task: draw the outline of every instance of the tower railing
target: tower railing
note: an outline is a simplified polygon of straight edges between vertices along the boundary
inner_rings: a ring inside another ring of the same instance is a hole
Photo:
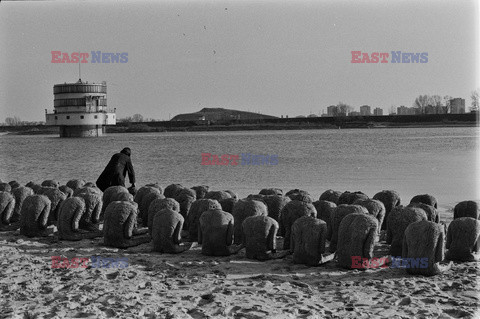
[[[78,110],[71,110],[63,112],[62,111],[62,107],[58,107],[54,109],[52,113],[48,113],[46,108],[45,110],[47,115],[48,114],[71,113],[116,113],[116,108],[108,107],[101,107],[97,106],[95,107],[90,107],[92,108],[84,107],[78,108]]]

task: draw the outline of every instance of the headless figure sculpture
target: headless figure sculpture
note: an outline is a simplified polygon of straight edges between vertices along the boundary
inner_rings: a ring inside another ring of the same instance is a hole
[[[56,187],[52,187],[44,186],[38,192],[39,195],[44,195],[48,197],[51,203],[49,217],[48,221],[48,225],[55,225],[58,220],[58,215],[59,209],[62,203],[66,198],[67,196],[61,191],[57,188]]]
[[[193,203],[190,209],[188,216],[189,236],[189,240],[193,242],[198,241],[198,237],[199,221],[201,216],[205,211],[212,210],[221,210],[221,206],[219,202],[215,200],[203,198],[204,199],[197,200]]]
[[[21,210],[23,203],[28,196],[34,195],[34,193],[32,189],[28,187],[25,187],[21,186],[12,190],[12,194],[15,198],[15,206],[10,222],[13,224],[17,223],[17,228],[19,227],[20,215]]]
[[[431,195],[427,194],[423,194],[421,195],[417,195],[412,198],[410,202],[410,204],[413,203],[422,203],[433,206],[436,210],[438,208],[437,206],[438,204],[436,203],[438,203],[435,197]]]
[[[148,210],[151,203],[154,199],[159,198],[165,198],[161,193],[160,189],[152,186],[145,186],[140,188],[136,195],[135,194],[134,201],[138,204],[139,210],[139,217],[141,220],[143,226],[147,226],[148,216]]]
[[[163,253],[177,254],[187,250],[191,247],[191,243],[184,245],[181,244],[181,232],[183,227],[184,219],[182,215],[178,212],[170,209],[164,209],[155,214],[152,227],[153,250]]]
[[[405,237],[403,243],[402,258],[407,258],[418,259],[427,258],[428,262],[428,267],[422,268],[420,263],[419,267],[414,267],[411,265],[406,269],[408,274],[415,274],[427,276],[431,276],[439,274],[451,268],[452,264],[443,266],[438,263],[444,260],[444,238],[445,238],[443,226],[434,222],[423,220],[409,224],[405,231]]]
[[[151,238],[147,233],[148,229],[136,229],[138,209],[138,205],[136,203],[127,201],[114,201],[109,204],[105,211],[104,232],[104,245],[119,248],[126,248],[136,246],[145,243],[150,242]]]
[[[351,205],[341,204],[334,209],[332,227],[332,235],[329,248],[329,252],[335,252],[337,248],[338,238],[338,233],[340,224],[344,217],[350,214],[357,213],[361,213],[368,214],[368,210],[364,207],[359,205]]]
[[[450,260],[461,261],[478,261],[480,257],[477,253],[480,251],[480,221],[474,218],[468,217],[461,217],[453,220],[448,227],[447,236],[446,247],[448,250],[445,257]]]
[[[378,220],[373,216],[369,214],[359,213],[355,213],[345,216],[341,221],[338,234],[338,242],[336,254],[338,259],[338,264],[340,267],[349,269],[352,268],[352,257],[358,256],[369,260],[373,258],[373,252],[378,233]]]
[[[313,204],[307,201],[296,200],[292,200],[285,205],[282,210],[280,214],[280,228],[283,230],[280,232],[284,234],[284,242],[283,249],[290,249],[290,243],[292,226],[297,219],[303,216],[309,216],[316,217],[317,212]]]
[[[329,189],[321,194],[319,198],[319,200],[322,200],[331,202],[337,205],[339,199],[342,194],[343,193],[339,191],[335,191],[331,189]]]
[[[90,239],[98,237],[102,237],[103,233],[97,229],[96,231],[90,232],[83,230],[79,229],[79,224],[82,217],[85,213],[86,209],[86,205],[84,199],[79,197],[72,197],[65,200],[62,205],[59,212],[57,227],[58,227],[58,236],[60,240],[78,241],[84,239]]]
[[[27,197],[22,205],[20,221],[20,234],[29,237],[45,237],[54,234],[52,230],[47,228],[47,223],[50,212],[51,203],[47,196],[41,195],[33,195]]]
[[[199,220],[198,243],[202,245],[202,254],[209,256],[228,256],[238,252],[238,247],[233,246],[234,226],[234,219],[232,215],[219,209],[204,211]]]
[[[242,199],[235,203],[232,213],[235,222],[234,227],[234,244],[241,244],[243,241],[242,228],[242,224],[244,220],[248,217],[253,216],[267,216],[268,212],[266,204],[260,201],[249,199]]]
[[[391,256],[396,257],[401,255],[402,251],[402,243],[404,240],[405,230],[411,223],[416,222],[423,220],[427,220],[427,216],[424,210],[416,207],[410,207],[398,206],[390,212],[387,222],[387,236],[386,243],[391,245],[389,252]]]
[[[100,216],[103,204],[101,195],[96,193],[90,193],[87,192],[77,195],[84,200],[85,204],[85,213],[81,217],[79,224],[79,228],[90,231],[98,231],[100,224]]]
[[[293,253],[293,262],[296,264],[304,264],[308,266],[317,266],[333,259],[334,254],[324,255],[326,251],[325,246],[326,242],[327,226],[326,222],[320,219],[318,219],[312,216],[303,216],[297,219],[296,219],[292,226],[291,235],[290,251]]]
[[[243,232],[243,244],[246,249],[246,257],[250,259],[254,259],[262,261],[281,257],[276,252],[276,235],[279,228],[278,222],[272,218],[267,216],[252,216],[245,219],[242,226]]]
[[[163,210],[164,209],[168,209],[173,211],[178,212],[180,211],[180,207],[178,202],[172,198],[159,198],[154,200],[153,200],[151,204],[147,213],[147,223],[148,229],[150,234],[152,234],[153,224],[154,219],[156,214]],[[161,196],[163,197],[163,195],[159,195]]]
[[[380,228],[381,230],[385,230],[387,229],[387,225],[386,221],[388,220],[388,216],[393,209],[401,204],[401,201],[400,196],[396,191],[392,190],[383,190],[380,192],[376,193],[373,197],[373,199],[381,201],[384,204],[385,208],[385,212],[384,221],[381,225]]]
[[[327,224],[327,231],[326,238],[329,242],[330,241],[332,236],[332,228],[333,220],[335,209],[338,206],[333,202],[328,201],[326,200],[319,200],[315,202],[313,202],[313,204],[317,211],[317,218],[322,220],[326,222]]]
[[[479,219],[480,215],[480,212],[478,203],[474,201],[462,201],[457,204],[454,208],[454,219],[462,217],[470,217],[475,219]]]
[[[369,199],[365,200],[356,200],[353,204],[358,205],[365,207],[370,215],[371,215],[377,219],[378,223],[377,233],[380,234],[381,228],[384,221],[386,210],[384,205],[380,200],[372,199]]]
[[[0,191],[0,230],[15,230],[19,226],[10,224],[16,203],[14,196],[10,192]]]

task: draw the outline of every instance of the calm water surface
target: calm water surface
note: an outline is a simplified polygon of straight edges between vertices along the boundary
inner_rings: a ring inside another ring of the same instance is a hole
[[[286,191],[293,188],[305,189],[316,198],[326,189],[362,191],[371,196],[383,189],[393,189],[399,192],[404,203],[417,194],[429,193],[436,196],[444,210],[463,200],[480,198],[478,190],[479,181],[478,148],[479,127],[463,128],[424,128],[281,131],[227,132],[190,132],[114,134],[99,138],[73,139],[63,139],[53,136],[24,136],[6,135],[0,136],[0,178],[4,181],[16,180],[23,184],[29,181],[41,182],[46,179],[57,179],[63,184],[70,179],[79,178],[94,182],[112,155],[128,145],[132,150],[132,158],[137,177],[137,187],[152,182],[158,182],[164,187],[171,183],[179,183],[189,187],[205,183],[215,190],[232,189],[242,197],[266,187],[279,187]],[[200,165],[202,152],[217,154],[275,154],[279,156],[279,164],[272,166],[204,166]]]

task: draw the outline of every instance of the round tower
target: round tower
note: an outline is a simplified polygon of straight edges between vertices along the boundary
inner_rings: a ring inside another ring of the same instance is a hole
[[[106,82],[99,83],[92,83],[84,82],[80,79],[75,83],[55,84],[53,88],[54,98],[54,109],[53,113],[46,113],[46,125],[59,126],[60,137],[94,137],[104,135],[106,125],[116,125],[115,109],[109,109],[107,106],[107,89]]]

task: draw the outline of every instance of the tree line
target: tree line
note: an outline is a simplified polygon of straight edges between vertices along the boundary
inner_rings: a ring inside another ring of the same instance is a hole
[[[433,107],[441,111],[443,111],[439,113],[451,113],[451,107],[450,102],[453,98],[447,94],[443,98],[439,95],[419,95],[414,102],[412,106],[419,109],[421,114],[426,114],[426,107]],[[470,98],[471,98],[471,102],[470,111],[475,112],[479,111],[479,101],[480,89],[475,89],[477,90],[472,91]]]
[[[442,97],[439,95],[419,95],[415,100],[412,106],[418,109],[420,114],[427,114],[427,107],[434,107],[437,111],[437,113],[444,114],[451,113],[451,107],[450,102],[453,98],[448,95]],[[353,111],[354,109],[353,107],[343,102],[339,102],[338,104],[330,107],[333,116],[344,116]],[[471,92],[471,101],[470,112],[479,112],[479,107],[480,89],[477,89]],[[390,114],[396,114],[396,106],[392,105],[390,108]]]

